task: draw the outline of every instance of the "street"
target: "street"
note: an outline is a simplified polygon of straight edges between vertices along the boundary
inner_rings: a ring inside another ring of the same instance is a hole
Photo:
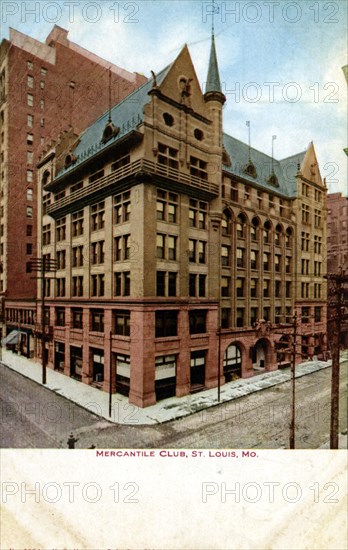
[[[0,364],[1,388],[0,393],[2,424],[0,444],[2,448],[67,448],[67,440],[71,431],[77,440],[76,448],[88,448],[93,445],[98,448],[261,448],[267,449],[289,448],[290,393],[290,382],[284,383],[191,415],[178,420],[152,426],[116,425],[108,422]],[[296,449],[315,449],[329,440],[331,367],[296,379]],[[346,398],[347,380],[346,360],[341,366],[340,399],[340,432],[347,430],[347,402]]]

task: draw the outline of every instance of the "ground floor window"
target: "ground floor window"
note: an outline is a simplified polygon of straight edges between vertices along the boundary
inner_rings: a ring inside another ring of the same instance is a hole
[[[71,346],[70,349],[70,376],[79,380],[83,379],[82,378],[82,347]]]
[[[155,384],[156,400],[164,399],[175,395],[176,389],[176,355],[168,355],[166,356],[162,356],[156,357],[155,362]]]
[[[102,350],[96,349],[92,349],[92,362],[93,378],[93,382],[100,383],[104,381],[104,351]]]
[[[242,361],[241,352],[238,346],[231,344],[226,350],[224,356],[223,365],[223,369],[225,378],[225,382],[229,382],[237,378],[241,377],[241,373]]]
[[[65,357],[65,344],[61,342],[55,342],[54,347],[54,369],[60,371],[64,371]]]
[[[190,367],[190,377],[191,389],[195,389],[195,387],[204,386],[205,380],[205,372],[206,354],[206,350],[195,351],[191,352]]]
[[[130,355],[116,354],[114,355],[115,359],[116,379],[116,392],[121,394],[127,396],[129,395],[130,385]]]

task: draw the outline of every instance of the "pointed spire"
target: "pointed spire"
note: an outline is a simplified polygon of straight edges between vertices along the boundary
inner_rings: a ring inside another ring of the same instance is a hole
[[[211,47],[209,64],[207,80],[206,85],[206,92],[218,92],[222,93],[218,66],[216,50],[215,45],[215,38],[213,33],[212,35],[212,40]]]

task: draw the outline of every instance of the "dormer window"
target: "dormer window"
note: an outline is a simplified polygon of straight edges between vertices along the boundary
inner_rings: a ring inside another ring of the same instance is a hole
[[[168,126],[170,126],[170,127],[174,125],[174,119],[172,115],[166,112],[166,113],[163,114],[164,123]]]
[[[267,183],[268,183],[276,187],[279,187],[279,182],[277,177],[273,172],[267,179]]]
[[[222,163],[226,166],[231,166],[232,164],[229,154],[227,152],[223,146],[222,153]]]
[[[119,132],[119,128],[117,128],[110,120],[106,125],[104,129],[101,141],[104,144],[114,137],[116,137]]]
[[[65,168],[67,168],[76,162],[77,158],[76,156],[69,152],[66,156],[65,159]]]
[[[254,178],[255,180],[257,177],[257,171],[255,166],[252,161],[249,161],[248,164],[245,165],[243,169],[243,172],[249,176]]]

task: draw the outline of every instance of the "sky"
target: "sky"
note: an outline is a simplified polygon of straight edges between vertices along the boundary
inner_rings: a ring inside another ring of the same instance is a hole
[[[247,143],[248,131],[246,120],[251,122],[251,145],[267,154],[271,154],[272,135],[278,136],[274,142],[274,156],[278,159],[302,152],[313,140],[322,176],[326,178],[329,192],[341,192],[347,196],[347,157],[342,150],[348,146],[347,125],[347,86],[342,69],[347,63],[347,1],[341,0],[332,2],[308,0],[256,0],[235,0],[222,2],[216,1],[214,21],[216,44],[222,87],[227,99],[223,112],[224,131]],[[199,80],[204,90],[210,49],[213,5],[211,1],[167,0],[142,0],[121,2],[102,0],[3,1],[1,7],[1,38],[8,38],[10,26],[43,42],[55,23],[67,29],[70,40],[123,68],[150,76],[151,69],[157,72],[174,60],[185,43],[188,45]]]

